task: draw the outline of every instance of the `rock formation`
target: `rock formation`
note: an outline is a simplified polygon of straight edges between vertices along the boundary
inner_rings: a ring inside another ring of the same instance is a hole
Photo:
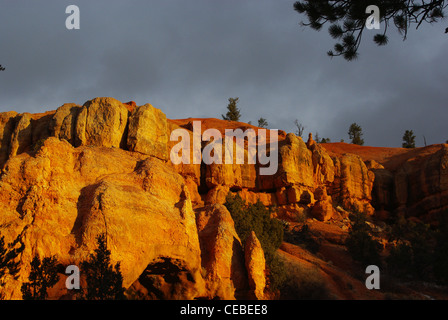
[[[245,248],[245,258],[247,273],[248,271],[249,286],[254,299],[258,299],[259,300],[264,298],[264,291],[266,287],[266,271],[265,258],[263,250],[259,241],[254,231],[252,231],[246,241]]]
[[[237,234],[230,214],[223,204],[228,192],[237,192],[249,203],[260,201],[267,206],[275,206],[277,218],[296,222],[302,214],[324,222],[339,218],[339,212],[358,211],[384,218],[397,213],[431,220],[448,208],[448,145],[438,145],[411,151],[403,151],[384,158],[368,159],[363,149],[343,144],[344,151],[339,150],[342,144],[320,144],[313,141],[311,135],[307,143],[292,133],[280,133],[278,147],[269,151],[279,153],[278,172],[271,176],[259,176],[259,164],[171,164],[170,151],[174,143],[168,138],[175,128],[191,128],[191,120],[168,120],[162,111],[148,104],[137,106],[134,102],[123,103],[112,98],[94,98],[83,105],[65,104],[55,111],[39,114],[0,112],[0,233],[8,244],[16,240],[26,247],[19,257],[22,269],[16,278],[6,275],[5,285],[0,291],[7,299],[21,298],[20,284],[27,279],[32,258],[36,255],[43,257],[55,255],[63,265],[78,264],[92,252],[97,234],[106,233],[113,262],[120,262],[127,297],[146,299],[178,299],[213,298],[228,299],[249,298],[264,299],[266,286],[264,255],[256,235],[252,232],[244,247]],[[221,131],[227,126],[245,128],[249,125],[218,120],[199,119],[205,128],[212,125]],[[52,292],[52,298],[60,298],[64,293],[64,282]]]

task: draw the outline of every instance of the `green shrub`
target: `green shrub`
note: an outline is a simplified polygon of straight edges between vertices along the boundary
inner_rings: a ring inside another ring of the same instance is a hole
[[[267,281],[268,286],[273,293],[278,290],[283,291],[284,287],[288,280],[288,276],[283,261],[279,257],[279,255],[275,252],[266,255],[266,264],[268,268]]]
[[[226,199],[225,205],[231,214],[235,224],[235,228],[243,244],[251,231],[254,231],[262,246],[265,254],[277,250],[283,241],[283,230],[281,222],[276,219],[271,218],[271,211],[266,208],[263,203],[259,200],[254,204],[246,204],[237,193],[234,197],[230,192]]]
[[[434,257],[433,248],[430,246],[434,238],[434,234],[430,229],[429,225],[408,220],[400,216],[392,226],[389,238],[392,241],[397,241],[397,245],[391,249],[390,253],[387,259],[388,270],[395,276],[402,277],[408,277],[429,280],[433,274],[432,267]]]
[[[381,247],[379,243],[372,238],[370,226],[366,222],[366,215],[362,213],[357,212],[350,215],[351,224],[351,228],[345,244],[353,259],[365,265],[381,265],[380,252]]]

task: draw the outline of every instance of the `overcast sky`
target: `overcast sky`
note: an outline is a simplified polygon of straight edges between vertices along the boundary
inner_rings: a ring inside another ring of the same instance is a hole
[[[365,144],[373,146],[400,147],[404,131],[411,128],[417,137],[417,146],[424,146],[423,135],[428,144],[445,142],[448,138],[448,35],[444,34],[448,20],[411,30],[404,42],[395,30],[389,32],[390,42],[386,47],[377,47],[371,40],[376,31],[366,30],[358,61],[348,62],[340,58],[330,59],[325,53],[335,45],[325,28],[320,32],[298,26],[304,17],[293,11],[294,0],[159,0],[29,1],[0,0],[0,63],[7,69],[0,73],[0,112],[11,110],[36,113],[55,109],[67,102],[81,104],[95,97],[109,96],[124,102],[134,100],[139,105],[149,103],[163,111],[168,118],[207,117],[219,118],[225,112],[229,97],[239,97],[242,121],[256,123],[260,117],[266,118],[270,127],[294,132],[294,118],[305,124],[305,133],[313,132],[337,142],[343,139],[348,142],[347,128],[355,121],[363,128]],[[73,4],[80,8],[80,30],[66,30],[66,7]]]

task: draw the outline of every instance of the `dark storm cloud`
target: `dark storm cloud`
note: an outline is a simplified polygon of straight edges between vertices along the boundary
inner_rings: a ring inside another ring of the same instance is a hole
[[[359,60],[350,63],[338,58],[330,59],[325,54],[335,44],[325,30],[318,32],[301,28],[298,24],[302,17],[292,10],[293,1],[280,0],[215,1],[203,0],[181,1],[103,1],[2,1],[0,15],[0,62],[8,69],[0,73],[0,111],[39,112],[56,108],[66,102],[82,103],[97,96],[111,96],[122,101],[134,100],[139,104],[150,103],[164,111],[169,118],[200,117],[219,117],[225,110],[228,97],[239,97],[243,120],[255,123],[260,116],[266,118],[272,128],[294,131],[293,122],[296,118],[306,126],[305,133],[318,131],[321,137],[329,137],[333,141],[348,140],[347,131],[350,124],[355,121],[363,127],[366,144],[382,146],[400,146],[403,133],[408,129],[414,130],[420,147],[424,134],[428,143],[439,143],[448,140],[446,103],[448,94],[445,88],[448,78],[445,60],[448,44],[443,22],[433,26],[425,26],[417,32],[410,32],[406,42],[392,32],[389,46],[379,48],[372,43],[373,31],[365,37],[361,47]],[[65,8],[72,3],[78,5],[81,12],[81,29],[70,31],[65,28]]]

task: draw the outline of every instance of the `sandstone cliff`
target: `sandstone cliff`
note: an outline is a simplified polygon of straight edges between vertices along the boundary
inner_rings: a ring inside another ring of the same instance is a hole
[[[279,170],[272,176],[259,176],[259,164],[211,164],[171,164],[169,153],[174,142],[170,141],[170,133],[177,128],[192,129],[191,123],[194,119],[170,120],[158,109],[148,104],[139,107],[132,103],[123,103],[112,98],[94,98],[83,105],[65,104],[55,111],[39,114],[0,112],[0,232],[8,244],[16,240],[26,246],[20,257],[21,271],[16,279],[6,275],[5,286],[0,289],[7,300],[21,298],[20,284],[28,278],[30,262],[35,255],[44,256],[56,255],[63,265],[76,264],[85,259],[95,246],[95,238],[100,233],[106,232],[114,263],[120,261],[128,297],[156,299],[235,298],[264,298],[266,286],[264,256],[255,234],[251,235],[244,248],[235,230],[231,216],[223,204],[228,191],[237,192],[248,202],[260,200],[267,206],[275,206],[278,218],[295,222],[304,214],[321,221],[342,220],[346,211],[358,211],[380,217],[401,214],[429,219],[448,208],[448,146],[441,145],[409,151],[401,150],[387,156],[383,149],[377,152],[343,144],[317,144],[309,138],[308,143],[291,133],[280,132],[278,148]],[[226,128],[258,128],[244,124],[212,119],[195,119],[202,122],[202,129],[213,127],[222,131]],[[66,294],[63,280],[51,293],[51,298],[59,298]]]

